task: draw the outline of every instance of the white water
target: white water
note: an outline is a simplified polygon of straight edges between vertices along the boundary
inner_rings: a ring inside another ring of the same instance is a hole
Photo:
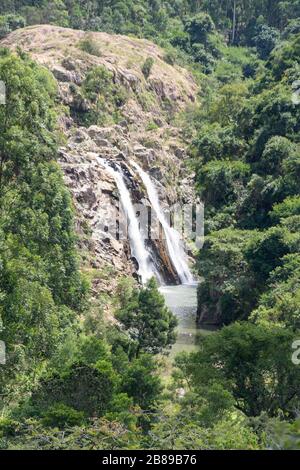
[[[121,169],[116,170],[110,166],[107,161],[99,158],[99,162],[115,180],[119,193],[123,209],[128,221],[128,232],[132,254],[137,260],[139,267],[138,273],[141,277],[143,285],[152,277],[156,275],[155,269],[150,259],[149,254],[145,248],[144,239],[140,231],[137,217],[130,195],[129,190],[127,189]]]
[[[164,231],[170,259],[178,275],[182,284],[192,284],[195,282],[192,274],[188,266],[184,249],[178,232],[168,224],[161,207],[156,189],[151,179],[147,173],[143,171],[141,167],[135,162],[131,160],[131,165],[137,170],[146,188],[150,202]]]

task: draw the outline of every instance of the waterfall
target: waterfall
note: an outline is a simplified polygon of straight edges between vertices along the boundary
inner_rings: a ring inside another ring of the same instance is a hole
[[[139,225],[135,210],[131,199],[129,191],[126,186],[122,172],[120,168],[115,169],[110,166],[106,160],[99,158],[99,162],[115,180],[119,193],[122,206],[128,222],[128,234],[130,242],[132,254],[137,260],[139,267],[138,273],[141,277],[143,285],[152,277],[155,275],[159,276],[156,272],[155,268],[152,263],[149,254],[145,248],[144,239],[139,228]]]
[[[179,277],[182,284],[190,284],[194,283],[194,278],[188,266],[184,249],[178,232],[168,224],[160,204],[157,191],[151,179],[147,173],[143,171],[141,167],[135,162],[131,160],[131,165],[137,170],[146,188],[150,202],[164,231],[165,236],[170,259]]]

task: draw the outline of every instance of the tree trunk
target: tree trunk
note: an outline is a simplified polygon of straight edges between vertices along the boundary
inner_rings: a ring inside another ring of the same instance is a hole
[[[233,45],[235,41],[236,27],[236,6],[237,0],[234,0],[233,5],[233,16],[232,33],[232,43]]]

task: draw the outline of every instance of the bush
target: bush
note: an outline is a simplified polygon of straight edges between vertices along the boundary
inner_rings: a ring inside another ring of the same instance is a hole
[[[11,436],[15,435],[16,431],[17,428],[19,424],[18,422],[7,417],[1,417],[0,420],[0,437],[6,436]]]
[[[70,426],[70,427],[82,424],[84,417],[84,413],[76,410],[62,403],[57,403],[52,406],[44,413],[42,421],[43,425],[51,427],[55,427],[62,428],[66,426]]]
[[[253,42],[259,54],[260,58],[266,60],[276,45],[279,40],[279,32],[277,29],[270,27],[266,25],[260,25],[257,29],[255,37],[253,38]]]
[[[117,376],[114,372],[111,365],[108,361],[103,360],[97,362],[95,366],[93,367],[80,363],[73,364],[68,371],[60,375],[55,373],[49,378],[41,381],[39,389],[33,394],[32,401],[34,405],[41,410],[46,408],[51,407],[57,403],[63,403],[67,406],[83,412],[88,416],[99,416],[104,414],[108,409],[117,384]]]
[[[133,399],[134,404],[139,406],[144,410],[150,410],[155,409],[158,400],[163,389],[159,375],[157,372],[157,365],[151,354],[145,354],[133,360],[123,377],[121,387],[123,392]]]
[[[164,56],[164,61],[168,64],[174,66],[176,62],[176,53],[174,51],[170,51],[170,50],[166,52]]]
[[[158,129],[159,126],[155,123],[155,122],[151,121],[147,124],[146,130],[149,131],[155,130]]]
[[[151,73],[152,68],[154,64],[154,59],[152,57],[148,57],[145,61],[142,67],[142,72],[145,78],[148,79]]]
[[[85,120],[84,124],[89,125],[94,124],[103,125],[117,122],[122,117],[119,108],[127,101],[127,94],[124,87],[115,83],[113,74],[104,67],[102,66],[95,66],[87,74],[82,87],[83,96],[89,100],[89,110],[85,114],[84,118]]]
[[[98,56],[96,57],[101,57],[102,54],[99,46],[96,40],[94,39],[92,34],[88,34],[84,36],[84,38],[79,42],[78,46],[81,50],[91,55]]]
[[[300,215],[300,196],[298,195],[294,195],[296,196],[291,196],[286,198],[282,203],[275,204],[271,213],[271,217],[274,221],[278,222],[283,218],[288,218],[288,217]]]
[[[11,32],[17,29],[22,28],[26,26],[26,19],[19,15],[9,14],[10,15],[0,16],[0,39],[4,37]]]
[[[186,32],[190,35],[191,43],[200,43],[205,44],[207,40],[208,34],[214,31],[215,26],[211,18],[208,14],[204,13],[200,13],[189,19],[186,21],[185,28]]]

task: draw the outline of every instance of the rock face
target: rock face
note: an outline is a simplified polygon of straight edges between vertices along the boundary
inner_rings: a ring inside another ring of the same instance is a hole
[[[57,80],[60,101],[66,111],[61,113],[60,120],[62,130],[66,138],[66,142],[59,152],[59,160],[65,175],[65,180],[72,193],[77,215],[77,230],[80,236],[80,245],[86,264],[98,269],[104,266],[113,266],[117,275],[133,275],[137,269],[135,261],[131,256],[129,242],[111,237],[105,221],[112,219],[118,207],[118,193],[114,180],[99,162],[99,158],[118,163],[126,170],[132,196],[137,201],[149,204],[142,184],[131,170],[129,160],[136,160],[156,181],[160,197],[164,204],[173,204],[179,201],[189,203],[195,200],[191,177],[186,178],[184,166],[186,152],[180,129],[172,124],[175,115],[194,103],[196,99],[197,88],[191,75],[185,69],[167,64],[164,60],[164,51],[149,41],[102,33],[88,33],[47,25],[42,25],[15,31],[1,41],[1,46],[13,48],[19,47],[29,53],[32,58],[49,69]],[[114,84],[122,86],[126,90],[127,98],[121,108],[117,122],[105,126],[94,125],[84,126],[78,122],[77,114],[89,112],[90,104],[80,91],[88,72],[95,66],[102,66],[111,72]],[[177,278],[163,243],[154,241],[156,260],[166,282],[178,282]],[[155,60],[150,76],[146,79],[142,72],[142,65],[148,56]],[[80,44],[87,39],[94,45],[97,53],[93,55],[82,50]]]

